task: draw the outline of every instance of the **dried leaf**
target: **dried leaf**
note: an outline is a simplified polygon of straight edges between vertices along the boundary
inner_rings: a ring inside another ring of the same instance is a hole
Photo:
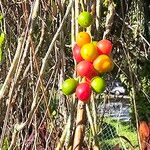
[[[44,150],[44,147],[40,144],[38,144],[36,148],[38,150]]]
[[[114,150],[120,150],[119,145],[118,143],[117,145],[116,145],[111,149]]]
[[[34,131],[33,131],[27,140],[25,144],[25,149],[28,149],[31,145],[33,143],[35,134]]]
[[[145,138],[149,137],[150,133],[148,124],[144,121],[141,121],[139,125],[139,132],[141,137]]]
[[[43,123],[39,128],[39,136],[41,139],[42,146],[43,144],[45,147],[46,142],[46,140],[45,142],[47,132],[46,129],[46,123]]]

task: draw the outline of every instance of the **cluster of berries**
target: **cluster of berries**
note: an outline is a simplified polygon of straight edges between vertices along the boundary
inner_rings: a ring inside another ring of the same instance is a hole
[[[62,85],[62,90],[65,95],[69,95],[74,93],[75,92],[78,99],[82,101],[87,102],[90,98],[93,89],[96,93],[101,93],[105,90],[106,84],[104,79],[99,76],[103,74],[110,71],[113,69],[113,62],[110,56],[112,49],[112,44],[109,40],[105,39],[98,41],[100,42],[94,41],[92,41],[91,36],[86,32],[79,32],[76,38],[76,43],[73,48],[73,57],[77,63],[76,69],[77,75],[81,77],[83,79],[80,84],[76,79],[71,78],[64,81]],[[78,20],[78,22],[80,26],[85,28],[91,25],[93,21],[93,19],[92,15],[88,12],[83,12],[79,15]]]

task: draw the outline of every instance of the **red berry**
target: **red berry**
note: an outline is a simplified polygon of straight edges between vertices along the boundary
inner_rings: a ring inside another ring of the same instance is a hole
[[[98,52],[100,55],[103,54],[110,55],[110,54],[112,50],[112,43],[108,40],[105,39],[100,41],[97,43]]]
[[[86,102],[88,101],[91,95],[92,90],[91,89],[90,85],[87,83],[81,83],[77,86],[76,91],[76,95],[79,100]]]
[[[77,63],[83,60],[82,55],[81,57],[80,50],[81,49],[76,43],[75,46],[73,48],[73,56]]]
[[[86,78],[90,79],[97,75],[97,73],[93,66],[93,64],[89,62],[84,60],[85,61],[81,61],[77,66],[77,74],[82,77],[86,77]]]

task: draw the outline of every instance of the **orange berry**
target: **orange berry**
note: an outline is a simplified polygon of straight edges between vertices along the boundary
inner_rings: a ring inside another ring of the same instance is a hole
[[[100,73],[103,73],[111,71],[113,68],[113,64],[112,60],[109,56],[102,54],[104,55],[100,55],[94,60],[93,65],[96,70]]]
[[[79,32],[76,38],[76,44],[80,47],[81,47],[86,44],[91,42],[91,38],[89,34],[86,32]]]

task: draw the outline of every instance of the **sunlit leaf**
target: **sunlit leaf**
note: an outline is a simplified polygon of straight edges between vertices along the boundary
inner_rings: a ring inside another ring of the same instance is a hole
[[[5,38],[5,34],[3,33],[1,33],[0,36],[0,64],[2,60],[2,54],[3,56],[2,50],[2,46],[4,42]]]
[[[2,33],[0,35],[0,46],[4,43],[5,35],[6,34]]]
[[[0,24],[2,20],[3,19],[3,15],[1,13],[0,16]]]
[[[2,150],[8,150],[9,146],[8,138],[5,138],[4,141],[2,148]]]
[[[2,49],[0,45],[0,64],[2,60]]]

